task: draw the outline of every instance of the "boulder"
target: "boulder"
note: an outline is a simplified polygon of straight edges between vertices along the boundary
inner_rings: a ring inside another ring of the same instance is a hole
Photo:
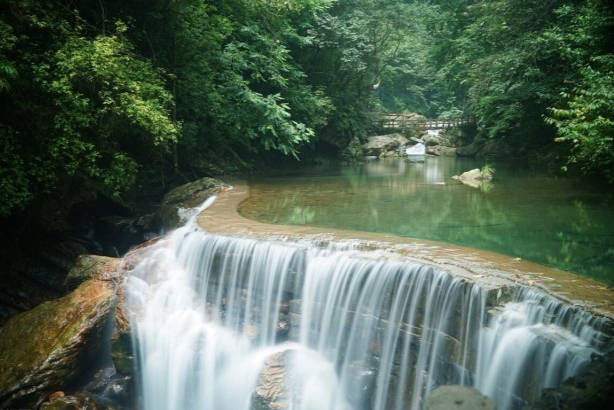
[[[427,153],[433,155],[449,157],[455,157],[456,155],[456,148],[452,147],[445,146],[439,145],[435,145],[437,146],[427,146]]]
[[[493,174],[494,170],[485,167],[481,170],[477,168],[466,172],[460,175],[455,175],[451,177],[460,181],[465,184],[475,188],[483,188],[485,189],[492,188],[492,184],[489,183],[493,178]]]
[[[495,405],[493,401],[476,390],[468,386],[452,385],[445,385],[435,388],[426,398],[424,404],[423,410],[495,410]]]
[[[508,158],[511,156],[512,150],[508,143],[501,139],[494,139],[486,141],[481,149],[477,154],[477,158],[484,159],[493,159]]]
[[[477,154],[482,148],[486,144],[486,140],[478,134],[475,137],[472,143],[466,146],[456,148],[456,152],[457,156],[462,156],[469,157],[476,156]]]
[[[362,147],[358,138],[359,137],[353,137],[349,144],[343,151],[344,154],[351,159],[361,158],[364,156]]]
[[[64,285],[68,290],[74,290],[82,283],[90,279],[95,279],[103,281],[109,281],[118,280],[121,274],[121,259],[95,255],[80,255],[77,259],[73,267],[65,278]]]
[[[135,368],[135,358],[131,328],[128,316],[128,308],[125,299],[124,291],[121,285],[117,291],[118,302],[115,311],[115,328],[111,338],[111,349],[110,354],[118,374],[123,375],[132,375]]]
[[[367,143],[362,145],[363,152],[367,156],[376,156],[376,157],[388,155],[398,154],[402,147],[406,145],[409,141],[406,137],[401,134],[395,133],[397,134],[383,135],[370,137]]]
[[[251,410],[283,410],[297,408],[311,408],[315,409],[329,407],[336,400],[338,404],[337,408],[350,408],[346,403],[341,403],[338,393],[341,387],[333,364],[325,360],[322,356],[310,349],[296,349],[289,343],[286,349],[271,354],[265,359],[254,390],[251,396]],[[355,376],[357,381],[370,386],[371,374],[359,374],[358,371],[364,368],[357,365]],[[360,396],[368,396],[371,392],[360,392]],[[363,397],[352,397],[360,401]]]
[[[84,392],[75,393],[74,395],[65,395],[62,391],[54,393],[50,396],[49,401],[45,402],[40,406],[40,410],[121,410],[122,407],[106,399]]]
[[[112,283],[98,280],[87,280],[71,293],[61,298],[41,304],[33,309],[17,315],[8,320],[0,335],[0,408],[36,408],[52,392],[65,389],[78,380],[101,349],[110,314],[116,303],[116,298]]]
[[[540,398],[534,403],[522,409],[527,410],[604,410],[612,408],[612,398],[614,398],[614,344],[605,355],[593,355],[590,364],[586,366],[576,375],[566,380],[558,387],[544,390]]]
[[[204,178],[178,187],[165,194],[158,215],[163,222],[165,231],[172,230],[185,224],[190,217],[195,215],[197,211],[197,207],[203,203],[209,198],[228,187],[220,181],[212,178]]]
[[[118,374],[113,366],[109,367],[105,367],[99,370],[92,376],[91,381],[77,391],[70,394],[74,394],[84,393],[96,398],[103,398],[123,407],[128,408],[134,408],[136,396],[132,377]]]
[[[290,359],[290,350],[284,350],[268,357],[265,361],[255,389],[251,397],[251,409],[256,410],[281,410],[291,408],[292,400],[292,394],[289,388],[286,375],[288,371],[288,362]]]
[[[124,295],[122,286],[118,286],[116,291],[118,302],[114,311],[115,322],[114,331],[111,337],[111,357],[118,373],[124,375],[132,375],[134,368],[134,352],[132,342],[131,329],[129,321],[126,316],[125,311],[127,308],[124,302]],[[74,267],[68,274],[65,280],[65,285],[69,290],[73,290],[82,283],[88,280],[93,279],[104,281],[111,281],[117,284],[121,281],[122,265],[122,259],[93,255],[82,255],[77,260]]]

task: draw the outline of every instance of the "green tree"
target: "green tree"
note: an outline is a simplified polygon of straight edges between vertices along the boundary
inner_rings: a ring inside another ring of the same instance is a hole
[[[599,1],[587,1],[577,5],[567,5],[557,10],[558,21],[544,35],[544,40],[555,50],[568,67],[566,81],[561,86],[560,98],[549,111],[546,121],[556,126],[557,132],[557,141],[569,144],[572,148],[568,165],[578,164],[585,173],[604,175],[610,182],[614,183],[614,21],[614,11],[607,3]]]
[[[319,15],[312,29],[308,32],[313,40],[301,55],[300,62],[306,69],[309,81],[316,89],[320,89],[331,98],[334,108],[334,114],[325,131],[329,139],[340,145],[347,143],[354,136],[365,136],[370,124],[370,111],[376,108],[378,104],[374,86],[380,86],[393,77],[390,67],[398,62],[404,40],[412,28],[412,20],[408,18],[409,6],[401,1],[367,0],[339,0],[325,13]],[[393,81],[389,81],[386,87],[391,86]]]
[[[133,186],[141,165],[151,158],[151,153],[167,148],[168,143],[177,139],[180,129],[170,118],[171,96],[165,89],[163,75],[134,53],[134,49],[125,35],[126,25],[118,21],[113,31],[102,34],[90,26],[68,3],[10,0],[1,15],[3,38],[9,33],[14,42],[4,54],[4,66],[12,67],[3,78],[6,83],[0,95],[1,104],[4,108],[0,114],[0,136],[3,154],[0,163],[3,184],[0,214],[5,215],[34,201],[42,207],[53,202],[56,211],[64,214],[77,202],[94,197],[99,193],[115,197]],[[62,222],[62,217],[46,210],[41,212],[51,216],[46,222]]]
[[[176,118],[183,123],[183,136],[178,147],[182,160],[194,168],[207,167],[207,164],[223,162],[227,159],[245,166],[258,155],[271,150],[295,156],[302,144],[310,140],[316,128],[326,122],[329,109],[328,98],[308,85],[301,67],[295,61],[290,49],[301,47],[309,40],[300,32],[329,1],[287,1],[229,0],[217,2],[205,2],[193,0],[155,1],[148,10],[132,8],[130,4],[124,4],[114,13],[137,16],[135,36],[143,53],[149,52],[158,66],[173,74],[170,86],[176,101]]]

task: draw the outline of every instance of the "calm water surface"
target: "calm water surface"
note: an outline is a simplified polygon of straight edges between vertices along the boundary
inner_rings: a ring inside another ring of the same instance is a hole
[[[592,187],[575,179],[555,177],[519,170],[512,165],[495,164],[495,178],[491,184],[475,188],[454,180],[452,176],[480,166],[476,161],[449,158],[427,157],[424,163],[410,163],[405,158],[384,159],[361,165],[336,165],[277,172],[275,176],[265,176],[249,181],[251,197],[240,206],[239,212],[247,218],[266,223],[310,226],[390,233],[407,237],[428,239],[492,251],[552,266],[614,284],[614,196],[605,187]]]

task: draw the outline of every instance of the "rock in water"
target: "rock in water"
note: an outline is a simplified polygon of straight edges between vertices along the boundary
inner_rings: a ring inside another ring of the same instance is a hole
[[[116,404],[103,398],[88,394],[89,393],[77,393],[74,395],[67,396],[62,393],[58,394],[56,393],[52,395],[49,401],[44,403],[40,406],[40,410],[121,410],[122,408]]]
[[[253,410],[284,410],[290,408],[292,400],[291,392],[287,385],[286,375],[288,371],[287,367],[289,358],[289,350],[285,350],[272,355],[266,359],[255,390],[252,395],[251,402]]]
[[[454,385],[443,385],[435,389],[426,397],[425,401],[424,410],[495,410],[495,405],[492,400],[471,387]]]
[[[31,310],[12,317],[7,323],[0,334],[0,408],[37,408],[47,395],[52,392],[65,389],[80,376],[87,366],[88,362],[100,349],[104,331],[116,302],[116,298],[112,283],[95,280],[88,280],[83,283],[73,292],[62,298],[44,303]]]

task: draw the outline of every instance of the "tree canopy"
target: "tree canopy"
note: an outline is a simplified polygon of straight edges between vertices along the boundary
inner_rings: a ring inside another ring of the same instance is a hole
[[[224,167],[250,168],[256,160],[279,154],[297,158],[306,146],[326,141],[342,146],[355,137],[363,139],[370,133],[370,114],[375,111],[414,112],[432,117],[474,116],[480,132],[491,139],[505,138],[514,146],[557,146],[566,156],[565,168],[603,176],[614,183],[614,10],[607,0],[289,0],[158,0],[144,1],[92,0],[74,1],[0,0],[0,217],[42,202],[47,218],[95,195],[119,197],[145,179],[189,170],[200,174]]]

